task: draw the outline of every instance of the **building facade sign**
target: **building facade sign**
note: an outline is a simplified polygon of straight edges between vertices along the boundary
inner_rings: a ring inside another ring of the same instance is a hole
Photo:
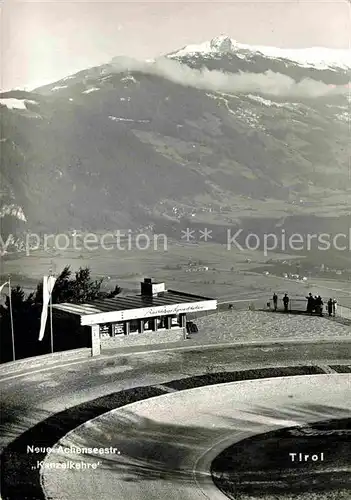
[[[217,300],[204,300],[198,302],[174,304],[170,305],[145,308],[141,308],[119,311],[113,311],[105,313],[101,313],[85,315],[81,317],[81,325],[89,325],[113,322],[117,322],[150,317],[171,315],[175,315],[183,313],[200,312],[200,311],[215,310],[217,307]]]

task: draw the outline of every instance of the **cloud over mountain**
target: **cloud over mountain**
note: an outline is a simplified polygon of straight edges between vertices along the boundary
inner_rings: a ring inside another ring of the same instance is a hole
[[[345,86],[331,86],[321,81],[307,78],[297,81],[286,75],[267,70],[263,73],[244,72],[232,73],[215,70],[210,70],[205,67],[198,69],[192,68],[176,60],[169,59],[165,57],[150,61],[140,61],[129,58],[120,57],[114,59],[112,63],[112,71],[116,73],[122,73],[126,71],[135,71],[164,78],[174,83],[184,86],[210,91],[230,93],[242,93],[246,94],[256,92],[274,96],[285,97],[315,98],[330,95],[347,95],[348,91]]]

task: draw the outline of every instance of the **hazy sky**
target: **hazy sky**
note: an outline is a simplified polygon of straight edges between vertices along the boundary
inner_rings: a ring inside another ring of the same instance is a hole
[[[151,58],[192,43],[204,41],[222,33],[227,34],[241,43],[290,47],[303,47],[320,46],[336,48],[349,48],[351,43],[351,4],[346,0],[324,0],[226,1],[201,2],[196,0],[181,2],[168,1],[128,2],[94,0],[56,1],[32,1],[0,0],[1,10],[1,89],[30,88],[59,79],[81,69],[107,62],[114,56],[125,55],[140,58]]]

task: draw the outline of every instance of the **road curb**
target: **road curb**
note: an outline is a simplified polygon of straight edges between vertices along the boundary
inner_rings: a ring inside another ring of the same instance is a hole
[[[324,344],[332,343],[335,344],[351,344],[351,336],[349,337],[328,337],[308,339],[272,339],[256,341],[215,343],[211,344],[174,345],[170,344],[160,344],[149,346],[142,346],[134,348],[118,348],[107,351],[99,356],[93,357],[89,348],[79,350],[80,352],[65,351],[65,356],[56,356],[57,352],[52,355],[45,355],[45,360],[40,357],[36,357],[34,361],[30,358],[7,363],[0,365],[0,382],[9,375],[14,375],[19,377],[27,374],[40,372],[54,368],[64,367],[81,362],[93,362],[111,359],[121,356],[125,357],[143,354],[152,354],[162,352],[191,351],[198,350],[223,349],[233,347],[241,348],[256,347],[280,347],[297,345]]]

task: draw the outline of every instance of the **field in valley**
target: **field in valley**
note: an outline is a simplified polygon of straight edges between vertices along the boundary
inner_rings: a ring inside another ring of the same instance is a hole
[[[321,294],[323,298],[337,297],[339,303],[351,307],[351,290],[349,281],[324,279],[311,276],[307,282],[303,282],[266,274],[258,270],[267,264],[268,259],[294,260],[298,257],[271,253],[265,258],[261,252],[228,250],[225,245],[203,242],[199,244],[168,242],[168,247],[165,251],[161,243],[158,249],[138,250],[139,249],[105,251],[101,249],[97,251],[87,251],[68,250],[64,252],[53,252],[35,251],[29,256],[12,257],[1,262],[1,274],[3,278],[10,273],[12,277],[12,283],[21,285],[27,292],[32,291],[43,275],[48,273],[51,267],[56,275],[67,265],[70,265],[73,271],[86,266],[90,267],[93,277],[106,277],[105,286],[112,287],[118,283],[123,289],[123,293],[134,293],[139,291],[139,282],[146,276],[165,282],[168,288],[181,290],[217,298],[221,300],[235,300],[261,298],[263,306],[275,291],[279,296],[286,292],[292,297],[305,297],[310,291],[314,294]]]

